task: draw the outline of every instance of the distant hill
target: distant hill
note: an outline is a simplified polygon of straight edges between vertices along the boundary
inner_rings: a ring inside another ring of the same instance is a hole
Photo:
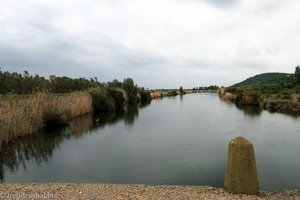
[[[234,85],[235,86],[242,86],[259,85],[263,85],[268,84],[266,85],[283,84],[290,84],[294,82],[294,74],[273,72],[271,73],[265,73],[253,76],[241,82]]]

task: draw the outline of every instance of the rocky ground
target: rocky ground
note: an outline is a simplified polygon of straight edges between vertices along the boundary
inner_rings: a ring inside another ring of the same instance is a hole
[[[170,199],[175,200],[180,199],[184,200],[189,199],[199,199],[204,200],[208,199],[225,200],[237,199],[250,200],[254,199],[258,200],[271,199],[278,199],[282,200],[289,199],[300,199],[300,190],[289,190],[277,192],[263,192],[258,196],[252,195],[230,194],[222,189],[215,188],[204,186],[159,186],[139,185],[105,184],[54,184],[0,184],[0,199],[64,199],[77,199],[75,200],[83,199],[96,200],[126,199],[151,199],[155,200],[160,199]]]

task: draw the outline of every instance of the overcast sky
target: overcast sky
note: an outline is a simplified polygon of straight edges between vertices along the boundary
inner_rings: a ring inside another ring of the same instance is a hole
[[[0,65],[3,70],[22,72],[27,69],[30,74],[38,74],[46,76],[53,74],[74,77],[98,77],[98,81],[105,82],[116,78],[122,80],[126,77],[132,77],[136,83],[147,88],[177,88],[181,86],[186,88],[214,84],[227,86],[259,73],[268,72],[293,72],[296,65],[300,64],[300,0],[294,0],[179,0],[1,0],[0,13]]]

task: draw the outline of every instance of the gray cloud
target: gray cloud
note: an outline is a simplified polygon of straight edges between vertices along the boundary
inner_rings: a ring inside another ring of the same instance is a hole
[[[230,6],[238,2],[240,0],[204,0],[207,1],[209,3],[210,3],[216,6],[223,7]]]
[[[299,64],[300,40],[299,17],[300,2],[295,0],[284,2],[278,0],[265,2],[257,0],[190,0],[186,1],[170,0],[163,1],[155,0],[150,1],[128,0],[103,0],[97,1],[69,0],[59,1],[12,0],[3,2],[0,8],[0,65],[4,70],[17,71],[29,70],[33,74],[37,73],[47,76],[51,74],[64,75],[75,77],[83,76],[88,77],[98,76],[100,81],[108,81],[114,78],[122,79],[129,76],[133,78],[139,84],[149,88],[177,87],[181,85],[188,87],[211,84],[228,85],[247,77],[260,73],[270,71],[279,71],[292,72],[295,65]]]

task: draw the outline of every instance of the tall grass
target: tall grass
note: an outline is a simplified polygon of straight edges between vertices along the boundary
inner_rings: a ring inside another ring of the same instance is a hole
[[[44,119],[47,114],[52,113],[63,113],[68,112],[72,118],[89,113],[93,111],[92,104],[92,100],[89,94],[84,92],[76,92],[62,95],[47,93],[37,93],[30,95],[10,95],[0,96],[0,141],[7,141],[13,138],[24,135],[33,133],[41,129],[44,125]]]

